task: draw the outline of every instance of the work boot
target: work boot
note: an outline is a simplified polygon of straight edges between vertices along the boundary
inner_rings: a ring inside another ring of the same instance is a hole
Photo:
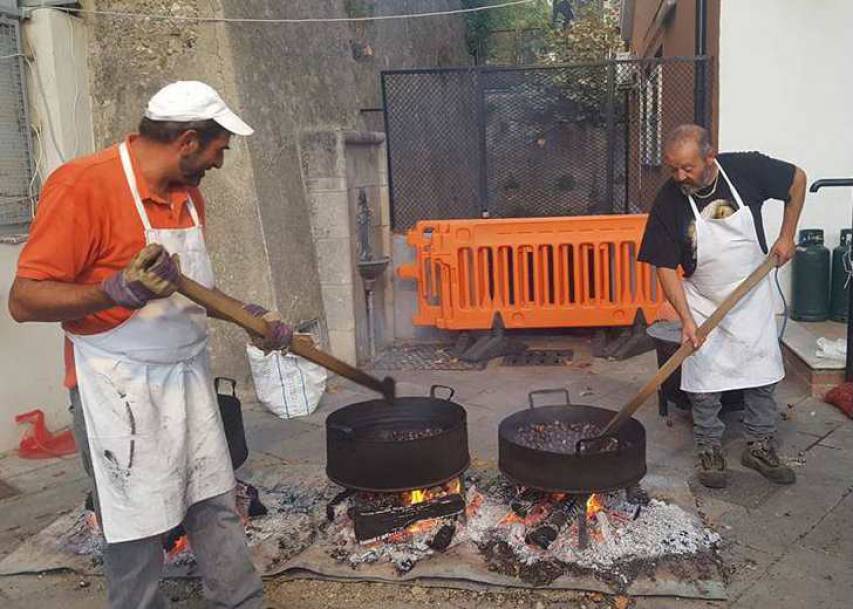
[[[782,463],[769,439],[748,442],[740,460],[743,465],[757,471],[770,481],[779,484],[793,484],[796,479],[795,473],[792,468]]]
[[[725,459],[719,447],[708,447],[700,450],[698,457],[698,478],[700,483],[709,488],[724,488],[727,483],[727,472]]]

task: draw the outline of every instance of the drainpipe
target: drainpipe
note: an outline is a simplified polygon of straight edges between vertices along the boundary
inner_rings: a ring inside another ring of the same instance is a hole
[[[696,60],[694,75],[694,123],[709,128],[708,121],[707,79],[708,71],[708,59]],[[695,35],[695,55],[704,57],[707,53],[707,0],[696,0]]]

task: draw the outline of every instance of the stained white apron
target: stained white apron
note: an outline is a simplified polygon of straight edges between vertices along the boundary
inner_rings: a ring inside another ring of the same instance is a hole
[[[176,293],[167,299],[152,300],[115,329],[93,335],[68,335],[73,342],[78,385],[86,423],[104,533],[109,544],[159,535],[180,523],[190,505],[233,489],[235,480],[214,389],[207,350],[208,336],[205,310]],[[160,243],[171,253],[179,254],[183,273],[205,286],[213,287],[213,273],[196,211],[191,199],[188,203],[194,226],[186,229],[152,229],[137,188],[127,146],[120,145],[120,156],[127,181],[145,231],[146,243]]]
[[[778,382],[784,377],[784,368],[778,340],[771,280],[768,274],[729,312],[709,335],[701,348],[682,363],[681,390],[698,393],[717,392],[763,386]],[[696,271],[683,282],[688,305],[696,323],[700,326],[733,290],[767,258],[759,245],[753,215],[718,162],[718,169],[728,185],[737,207],[731,216],[721,219],[702,219],[692,195],[688,197],[696,225],[697,256]]]

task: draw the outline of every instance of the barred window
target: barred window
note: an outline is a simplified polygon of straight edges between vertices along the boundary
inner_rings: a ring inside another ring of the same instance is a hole
[[[20,23],[17,19],[0,15],[0,232],[24,232],[32,218],[37,188],[29,119],[29,112],[24,71],[24,57],[22,52]]]

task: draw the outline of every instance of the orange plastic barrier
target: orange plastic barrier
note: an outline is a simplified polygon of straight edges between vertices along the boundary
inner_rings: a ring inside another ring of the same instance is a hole
[[[414,324],[453,330],[490,329],[497,314],[507,328],[583,327],[630,325],[640,309],[651,322],[665,299],[652,267],[636,260],[647,215],[608,215],[555,218],[420,221],[407,235],[407,243],[415,249],[415,261],[398,269],[400,278],[416,280],[418,285],[418,310],[413,319]]]

